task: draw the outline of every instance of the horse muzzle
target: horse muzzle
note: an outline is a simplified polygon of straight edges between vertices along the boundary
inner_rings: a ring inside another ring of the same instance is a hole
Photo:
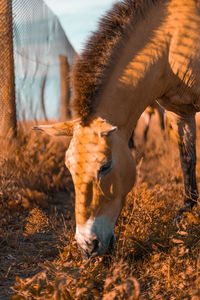
[[[76,237],[77,243],[81,251],[82,256],[84,259],[88,259],[91,257],[101,256],[105,254],[109,249],[113,248],[115,240],[114,234],[113,231],[113,227],[110,222],[106,219],[106,220],[101,217],[96,219],[90,220],[88,220],[84,226],[77,226],[76,231]]]
[[[81,244],[78,243],[79,248],[81,252],[82,257],[86,260],[90,258],[104,255],[105,253],[110,251],[114,246],[115,239],[114,235],[113,235],[110,240],[108,244],[108,246],[102,245],[101,241],[100,241],[97,239],[95,239],[90,242],[86,241],[85,245]]]

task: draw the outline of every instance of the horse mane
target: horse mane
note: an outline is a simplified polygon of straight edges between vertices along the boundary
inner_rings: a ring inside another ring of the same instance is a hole
[[[97,32],[94,32],[88,41],[85,48],[74,66],[72,76],[72,81],[74,93],[74,108],[77,114],[81,119],[84,124],[90,115],[91,116],[98,102],[98,97],[103,87],[104,82],[116,60],[120,48],[124,45],[126,38],[128,38],[130,30],[140,19],[145,17],[146,13],[151,6],[156,4],[163,0],[124,0],[112,6],[114,7],[107,13],[105,17],[101,18]]]

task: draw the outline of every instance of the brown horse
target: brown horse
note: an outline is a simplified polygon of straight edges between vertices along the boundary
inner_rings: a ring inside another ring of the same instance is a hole
[[[195,172],[196,160],[195,140],[196,136],[195,121],[195,114],[200,108],[200,0],[125,0],[113,6],[110,12],[101,20],[98,31],[93,34],[86,47],[76,64],[73,73],[73,83],[76,111],[79,117],[76,121],[46,126],[41,126],[37,128],[53,135],[73,135],[70,145],[66,154],[66,164],[70,171],[75,185],[76,201],[76,238],[79,246],[87,257],[104,254],[108,247],[114,240],[114,227],[123,205],[126,196],[133,186],[135,179],[135,162],[128,145],[129,138],[142,112],[157,99],[165,109],[169,110],[173,124],[179,138],[179,146],[181,162],[184,176],[185,192],[184,204],[178,214],[191,209],[197,201],[198,195]]]

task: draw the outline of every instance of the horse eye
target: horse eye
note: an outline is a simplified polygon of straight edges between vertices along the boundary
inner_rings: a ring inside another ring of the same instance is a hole
[[[113,165],[113,161],[111,160],[107,161],[104,165],[102,165],[98,171],[97,177],[98,181],[100,177],[104,176],[111,170]]]

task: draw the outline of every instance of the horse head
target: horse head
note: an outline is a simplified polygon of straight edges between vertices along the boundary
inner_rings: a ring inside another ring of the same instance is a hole
[[[50,125],[43,125],[33,128],[44,131],[49,134],[54,135],[73,135],[65,157],[65,163],[71,173],[75,188],[75,193],[76,197],[75,204],[76,226],[76,239],[83,255],[88,258],[92,256],[103,255],[109,247],[114,241],[114,226],[123,206],[124,200],[127,194],[133,186],[135,178],[135,163],[132,155],[128,147],[128,143],[116,126],[112,126],[109,122],[100,118],[96,118],[87,125],[82,125],[80,121],[75,121]]]

